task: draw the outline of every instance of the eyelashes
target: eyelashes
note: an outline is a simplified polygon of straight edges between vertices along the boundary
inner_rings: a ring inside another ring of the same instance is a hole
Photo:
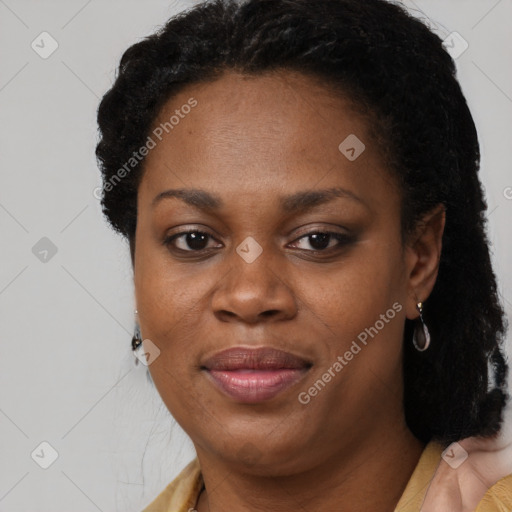
[[[212,249],[207,247],[209,240],[216,240],[213,236],[206,231],[194,230],[188,230],[165,237],[163,244],[170,250],[177,252],[181,255],[188,253],[194,255],[200,255],[213,252]],[[312,249],[301,249],[308,253],[329,253],[333,250],[339,249],[348,245],[355,241],[355,237],[349,234],[326,230],[315,230],[304,234],[297,238],[291,243],[295,245],[305,240],[308,245],[317,246]],[[180,242],[182,246],[188,248],[181,248],[176,245],[176,242]],[[337,242],[334,246],[330,245],[333,240]]]
[[[206,232],[197,230],[191,230],[178,233],[165,238],[164,243],[168,248],[173,249],[177,249],[183,252],[196,252],[204,251],[204,249],[189,250],[178,248],[174,245],[174,242],[184,237],[189,237],[191,238],[184,243],[201,244],[206,238],[214,239],[214,237]]]
[[[296,241],[307,240],[313,237],[314,243],[321,245],[327,240],[329,244],[333,239],[338,242],[335,246],[327,247],[320,249],[316,248],[312,250],[305,249],[309,252],[326,252],[331,249],[335,249],[347,245],[353,241],[354,237],[347,234],[330,231],[324,231],[318,230],[307,233],[296,239]],[[311,240],[307,243],[311,244]]]

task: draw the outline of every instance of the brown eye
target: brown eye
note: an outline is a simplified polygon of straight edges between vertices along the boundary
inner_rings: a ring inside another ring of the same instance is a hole
[[[314,231],[300,237],[298,241],[305,239],[313,249],[305,249],[312,252],[316,251],[321,252],[334,248],[346,245],[353,241],[353,237],[349,236],[350,235],[335,232],[323,231]],[[333,245],[329,245],[332,241],[337,242]]]
[[[198,252],[207,249],[208,240],[214,238],[207,233],[195,230],[186,231],[172,235],[166,238],[163,245],[170,246],[184,252]],[[174,242],[179,241],[181,248]]]

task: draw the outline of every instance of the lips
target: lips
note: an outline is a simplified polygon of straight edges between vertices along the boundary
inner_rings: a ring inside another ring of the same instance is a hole
[[[230,398],[243,403],[255,403],[269,400],[292,386],[302,379],[312,365],[310,361],[290,353],[269,347],[263,347],[256,349],[250,349],[242,347],[235,347],[220,352],[209,358],[203,363],[202,368],[217,389]]]
[[[245,369],[250,370],[268,370],[291,369],[299,369],[312,365],[307,360],[294,355],[290,353],[268,347],[264,347],[256,349],[249,349],[241,347],[235,347],[220,352],[205,361],[204,367],[210,370],[222,370],[231,371]]]

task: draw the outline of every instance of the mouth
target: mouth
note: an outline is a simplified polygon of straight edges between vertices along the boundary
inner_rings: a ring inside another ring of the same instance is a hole
[[[268,347],[253,349],[241,347],[235,347],[220,352],[205,361],[201,368],[206,374],[212,383],[225,395],[241,403],[256,403],[270,400],[302,380],[313,364],[310,361],[290,353]]]

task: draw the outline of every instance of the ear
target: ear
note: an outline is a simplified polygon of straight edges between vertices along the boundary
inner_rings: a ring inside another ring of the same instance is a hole
[[[413,320],[419,316],[415,305],[419,302],[425,302],[434,287],[438,273],[442,247],[442,240],[446,219],[445,208],[443,204],[439,204],[421,219],[414,232],[408,237],[405,250],[406,273],[408,295],[409,299],[406,306],[406,317]]]

